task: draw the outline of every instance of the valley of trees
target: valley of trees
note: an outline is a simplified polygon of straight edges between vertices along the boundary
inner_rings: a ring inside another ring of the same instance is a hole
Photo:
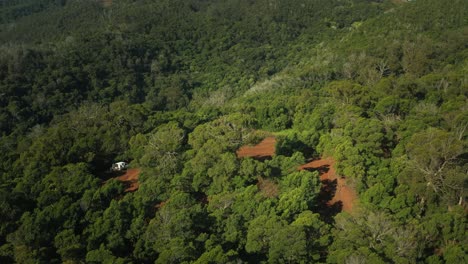
[[[0,263],[422,263],[468,263],[467,209],[468,165],[468,6],[465,0],[417,0],[413,1],[365,0],[141,0],[8,0],[0,2]],[[317,171],[298,171],[299,166],[318,157],[332,157],[336,162],[336,170],[353,186],[359,197],[353,211],[325,215],[319,208],[320,179]],[[138,191],[125,192],[126,187],[107,172],[113,161],[130,161],[130,167],[141,169]],[[257,143],[268,135],[276,135],[276,154],[268,159],[238,158],[235,151],[244,145]],[[262,191],[260,180],[275,186],[275,192]]]

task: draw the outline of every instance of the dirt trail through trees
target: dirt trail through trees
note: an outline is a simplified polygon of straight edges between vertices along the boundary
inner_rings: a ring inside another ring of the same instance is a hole
[[[313,171],[317,170],[320,174],[320,179],[322,183],[322,187],[319,197],[320,206],[321,213],[329,215],[334,215],[339,212],[343,211],[347,212],[351,212],[357,197],[357,195],[354,189],[348,185],[346,179],[336,175],[334,165],[335,161],[331,158],[326,158],[312,161],[299,167],[300,171],[304,169]],[[264,159],[273,156],[275,153],[276,137],[267,137],[258,144],[254,146],[243,146],[237,151],[237,155],[239,158],[246,157],[250,157],[258,159]],[[260,181],[258,186],[262,186]]]
[[[137,168],[131,168],[133,169],[129,169],[122,175],[115,178],[125,184],[126,187],[125,192],[131,192],[135,191],[139,188],[139,184],[138,179],[141,170]]]
[[[335,161],[331,158],[324,159],[320,159],[312,161],[299,167],[300,170],[306,169],[307,170],[318,170],[320,174],[320,178],[322,183],[322,187],[320,195],[320,199],[328,209],[333,209],[339,211],[351,212],[357,198],[356,191],[347,184],[346,179],[336,175],[334,165]]]

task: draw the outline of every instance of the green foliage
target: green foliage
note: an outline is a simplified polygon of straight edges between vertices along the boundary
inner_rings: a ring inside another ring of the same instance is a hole
[[[354,215],[342,214],[337,216],[336,221],[335,240],[330,247],[331,251],[327,260],[331,263],[339,263],[353,259],[378,263],[384,263],[389,260],[397,262],[405,261],[414,262],[418,256],[418,249],[424,245],[419,244],[420,239],[416,227],[413,223],[407,223],[403,225],[393,220],[391,216],[382,212],[375,212],[367,210],[357,211]]]
[[[272,242],[275,235],[279,230],[284,228],[285,223],[276,217],[269,217],[266,215],[262,215],[252,220],[249,225],[247,236],[246,251],[249,252],[267,252],[270,244]]]
[[[414,172],[412,181],[427,185],[427,189],[432,191],[448,204],[455,204],[463,200],[465,195],[465,190],[464,181],[466,181],[466,173],[460,159],[460,155],[464,153],[464,144],[456,134],[433,128],[430,128],[422,132],[414,134],[407,145],[407,152],[409,160],[409,170]]]
[[[60,254],[62,260],[66,262],[67,261],[78,261],[83,255],[84,249],[80,241],[81,240],[79,236],[75,235],[73,230],[67,229],[59,233],[54,239],[54,245],[57,249],[57,253]]]
[[[28,16],[35,13],[43,11],[43,10],[54,6],[54,4],[62,4],[66,1],[44,0],[37,1],[25,0],[14,0],[10,1],[5,1],[5,3],[2,3],[1,16],[0,24],[4,24],[24,16]]]
[[[437,263],[467,263],[466,219],[467,75],[467,4],[460,0],[391,1],[337,0],[228,0],[94,1],[10,0],[0,6],[0,249],[1,263]],[[347,185],[358,192],[358,201],[349,214],[325,206],[326,187],[338,193],[340,184],[322,186],[318,173],[298,169],[306,162],[320,156],[333,158],[337,176],[346,178]],[[236,157],[241,145],[254,145],[271,134],[276,137],[276,154],[262,159]],[[139,189],[128,193],[123,183],[107,170],[115,161],[127,161],[138,174]]]
[[[219,246],[219,245],[209,251],[207,251],[200,256],[194,263],[198,264],[207,263],[225,263],[229,261],[229,255],[224,252],[221,246]]]
[[[320,190],[320,183],[317,171],[313,173],[304,170],[302,171],[292,173],[283,178],[281,184],[281,193],[279,197],[278,209],[286,219],[291,219],[295,215],[312,208],[315,200]]]

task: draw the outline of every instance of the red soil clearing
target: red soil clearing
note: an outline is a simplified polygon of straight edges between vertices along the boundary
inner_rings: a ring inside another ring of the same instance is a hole
[[[337,175],[334,167],[335,161],[331,158],[326,158],[324,159],[319,159],[303,165],[298,168],[300,170],[317,170],[320,174],[320,179],[322,183],[322,187],[319,196],[319,200],[322,213],[330,216],[342,211],[351,212],[357,199],[357,195],[353,188],[347,184],[346,179]],[[275,149],[276,141],[275,137],[267,137],[258,144],[254,146],[243,146],[237,151],[237,155],[239,158],[248,157],[259,159],[263,159],[271,157],[275,154]],[[260,178],[257,184],[259,188],[266,197],[276,197],[278,193],[277,185],[276,188],[273,183]]]
[[[268,137],[264,139],[263,139],[260,143],[254,146],[243,146],[237,151],[237,155],[239,158],[246,157],[250,157],[260,159],[270,157],[274,155],[275,153],[275,149],[276,141],[275,137]]]
[[[127,169],[126,173],[116,178],[118,180],[124,183],[126,187],[125,192],[131,192],[136,191],[139,187],[139,185],[138,178],[141,171],[141,170],[137,168]]]
[[[347,212],[351,212],[353,208],[355,202],[357,198],[356,192],[346,183],[346,179],[336,175],[334,165],[335,161],[329,157],[325,159],[319,159],[303,165],[298,168],[301,170],[305,169],[310,170],[318,170],[320,174],[320,178],[323,185],[321,191],[322,201],[325,202],[328,207],[341,207],[341,210]]]
[[[155,205],[155,208],[158,209],[159,209],[165,206],[165,204],[170,200],[165,200],[167,201],[163,201]]]

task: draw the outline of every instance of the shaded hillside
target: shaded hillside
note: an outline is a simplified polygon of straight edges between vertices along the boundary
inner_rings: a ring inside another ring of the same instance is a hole
[[[160,0],[118,0],[107,6],[95,0],[39,1],[15,0],[2,2],[0,28],[0,237],[0,263],[409,263],[467,263],[467,196],[468,66],[468,5],[462,0],[373,1],[363,0]],[[108,180],[107,168],[119,160],[130,161],[131,170],[119,179]],[[268,139],[263,149],[240,148],[273,134],[276,140]],[[310,163],[311,170],[299,170],[310,158],[331,157]],[[346,176],[346,183],[332,174]],[[356,194],[346,191],[351,183]]]

